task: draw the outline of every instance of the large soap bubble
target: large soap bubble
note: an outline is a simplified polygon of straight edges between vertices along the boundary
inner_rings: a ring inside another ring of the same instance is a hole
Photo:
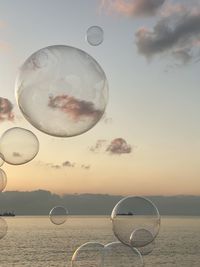
[[[64,207],[60,206],[57,206],[53,208],[52,209],[49,214],[49,217],[52,223],[57,225],[61,225],[61,224],[65,223],[68,217],[68,212]]]
[[[137,248],[141,254],[142,255],[146,255],[150,254],[153,250],[155,246],[155,240],[151,232],[145,229],[139,228],[141,229],[137,229],[134,231],[133,232],[130,237],[130,245],[133,247],[137,247]],[[144,245],[147,244],[149,245]]]
[[[74,267],[90,267],[88,266],[97,267],[102,267],[103,265],[103,259],[104,245],[101,244],[96,242],[88,242],[79,247],[75,252],[72,257],[71,266]]]
[[[0,192],[2,192],[5,188],[7,184],[7,176],[5,172],[1,169],[0,170]]]
[[[53,136],[64,137],[76,136],[85,132],[92,128],[101,118],[105,110],[108,97],[108,85],[106,75],[97,61],[85,52],[73,47],[61,45],[55,45],[41,49],[30,56],[21,67],[16,82],[16,95],[19,107],[26,119],[34,126],[41,131]]]
[[[104,248],[104,259],[103,266],[106,267],[143,267],[144,265],[142,257],[138,250],[125,245],[120,242],[114,242],[107,244]]]
[[[104,32],[102,28],[98,26],[90,26],[92,27],[88,28],[86,35],[86,39],[89,44],[93,46],[97,46],[101,44],[103,42],[104,38]]]
[[[149,200],[142,197],[130,196],[123,199],[117,203],[112,212],[111,218],[112,220],[113,231],[118,240],[127,245],[130,245],[130,236],[136,229],[141,228],[149,231],[152,235],[152,239],[143,240],[142,245],[144,246],[152,242],[158,234],[160,226],[160,216],[158,210],[154,204]],[[141,244],[139,242],[135,242],[134,247],[136,247]]]
[[[8,227],[7,223],[4,219],[0,217],[0,240],[1,238],[2,240],[3,236],[4,238],[7,233]]]
[[[2,154],[5,161],[6,162],[13,165],[17,165],[24,164],[32,160],[37,154],[39,150],[39,142],[35,134],[28,130],[23,128],[17,127],[16,127],[8,129],[6,132],[4,132],[0,139],[0,153]]]

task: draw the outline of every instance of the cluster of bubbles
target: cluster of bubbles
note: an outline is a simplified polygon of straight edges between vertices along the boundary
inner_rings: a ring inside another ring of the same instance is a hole
[[[155,246],[155,239],[159,232],[160,224],[160,216],[157,208],[151,201],[143,197],[129,196],[119,201],[112,211],[111,217],[113,233],[117,237],[118,241],[104,245],[97,242],[88,242],[79,247],[72,256],[71,265],[73,267],[84,267],[88,266],[99,267],[143,267],[144,265],[143,256],[150,254],[153,250]]]
[[[17,77],[15,87],[17,102],[20,109],[25,118],[36,128],[41,131],[52,136],[63,137],[69,137],[82,134],[89,130],[100,120],[104,113],[107,104],[108,96],[108,82],[105,74],[102,68],[94,58],[85,52],[77,48],[64,45],[53,45],[39,50],[32,54],[24,63],[21,67]],[[142,255],[147,255],[152,252],[155,245],[155,239],[158,234],[160,226],[160,215],[155,205],[149,200],[145,198],[132,196],[122,199],[114,208],[111,215],[113,233],[119,241],[104,245],[97,242],[89,242],[79,247],[75,252],[72,258],[72,267],[84,267],[88,266],[99,267],[119,267],[123,266],[130,267],[137,267],[144,266]],[[37,154],[39,150],[39,142],[35,134],[25,128],[14,127],[4,132],[0,139],[0,167],[5,162],[9,164],[16,165],[24,164],[32,160]],[[92,26],[87,30],[86,37],[87,42],[92,46],[98,46],[104,41],[104,33],[101,27],[97,26]],[[69,213],[63,206],[57,206],[52,209],[49,214],[50,221],[56,225],[61,225],[66,222]],[[6,188],[7,178],[5,172],[0,168],[0,190],[1,192]],[[0,217],[0,238],[4,237],[7,231],[7,225],[4,219]]]
[[[21,67],[16,80],[15,90],[18,105],[23,115],[34,127],[43,132],[50,135],[60,137],[67,137],[79,135],[91,129],[101,118],[106,108],[108,96],[108,84],[106,76],[102,68],[95,59],[85,52],[77,48],[64,45],[54,45],[38,50],[27,59]],[[0,167],[5,163],[13,165],[19,165],[27,163],[35,158],[39,150],[39,141],[35,134],[29,130],[18,127],[14,127],[5,131],[0,138]],[[87,34],[87,40],[90,45],[97,46],[103,42],[103,30],[97,26],[93,26],[88,29]],[[49,216],[52,223],[59,225],[63,224],[67,220],[68,211],[63,207],[54,207],[50,212]],[[5,189],[7,182],[7,177],[4,171],[0,169],[0,193]],[[0,238],[4,237],[7,230],[6,221],[0,217]]]

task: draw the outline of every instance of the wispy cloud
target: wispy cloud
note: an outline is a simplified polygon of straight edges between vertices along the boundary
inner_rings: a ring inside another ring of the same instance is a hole
[[[70,161],[66,161],[62,163],[62,166],[65,167],[75,167],[75,163],[71,163]]]
[[[121,138],[115,138],[110,142],[107,140],[103,139],[97,140],[96,144],[94,146],[90,147],[90,151],[93,152],[97,153],[102,152],[107,152],[110,154],[114,154],[118,155],[125,154],[129,154],[132,152],[132,148],[131,145],[128,144],[125,139]]]
[[[109,11],[110,12],[115,12],[128,16],[136,17],[147,16],[151,16],[155,15],[162,6],[164,4],[165,0],[102,0],[101,3],[101,7]]]
[[[124,154],[128,154],[132,152],[132,147],[128,144],[127,144],[126,140],[125,140],[122,138],[117,138],[113,140],[112,140],[110,144],[107,148],[106,151],[110,153],[111,154],[115,154],[119,155]]]
[[[0,122],[7,121],[14,121],[13,104],[6,98],[4,98],[0,97]]]
[[[82,164],[81,167],[81,168],[85,170],[88,170],[92,167],[90,165],[86,165]]]
[[[88,170],[91,168],[91,165],[87,164],[80,164],[72,162],[71,162],[67,160],[68,161],[65,161],[59,164],[49,163],[48,163],[41,161],[36,162],[37,165],[38,163],[38,165],[46,167],[57,170],[61,170],[61,169],[63,170],[67,168],[79,168],[83,169]]]
[[[71,96],[65,95],[59,95],[54,97],[50,96],[48,106],[54,109],[57,109],[67,114],[71,117],[72,120],[76,121],[80,120],[85,117],[91,117],[95,119],[95,120],[101,117],[102,116],[102,112],[100,110],[96,109],[93,103],[91,102],[77,99]]]
[[[108,140],[102,139],[98,139],[100,140],[97,140],[95,145],[92,146],[88,149],[92,152],[100,152],[101,150],[105,145],[107,141]]]

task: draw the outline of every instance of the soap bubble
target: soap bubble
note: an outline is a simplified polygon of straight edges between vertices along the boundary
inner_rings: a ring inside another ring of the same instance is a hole
[[[50,211],[49,216],[50,219],[53,224],[60,225],[66,222],[68,216],[68,212],[64,207],[60,206],[57,206],[55,207]]]
[[[71,266],[74,267],[91,267],[89,266],[96,267],[102,267],[103,265],[103,257],[104,245],[101,244],[96,242],[88,242],[79,247],[75,252],[72,257]]]
[[[4,238],[7,233],[8,227],[7,223],[4,219],[0,217],[0,240],[1,238],[2,240],[3,236]]]
[[[112,221],[113,231],[118,240],[127,245],[130,245],[130,236],[136,229],[141,228],[149,231],[152,235],[152,239],[150,240],[143,241],[143,247],[153,241],[157,235],[159,231],[160,225],[160,216],[158,211],[155,205],[149,200],[142,197],[131,196],[124,198],[120,201],[117,204],[113,209],[111,217]],[[138,247],[138,243],[136,241],[134,247]]]
[[[137,247],[142,247],[146,245],[146,244],[150,244],[154,239],[154,237],[152,233],[149,230],[141,228],[139,229],[134,230],[130,237],[130,242],[131,246],[135,247],[139,248]]]
[[[88,28],[86,35],[87,42],[91,45],[93,46],[97,46],[101,44],[103,42],[104,38],[104,32],[102,28],[98,26],[90,26],[92,27]]]
[[[2,192],[5,188],[7,184],[7,176],[5,172],[1,169],[0,170],[0,192]]]
[[[4,159],[3,155],[0,153],[0,167],[3,166],[4,162],[5,162]]]
[[[17,165],[24,164],[32,160],[37,154],[39,150],[39,142],[35,134],[28,130],[23,128],[17,127],[13,127],[15,128],[11,128],[4,132],[0,139],[0,151],[5,161],[6,162],[13,165]]]
[[[49,135],[61,137],[67,137],[79,135],[91,129],[101,118],[105,110],[108,97],[108,84],[106,76],[103,70],[96,60],[83,51],[73,47],[61,45],[55,45],[41,49],[30,56],[25,62],[20,69],[19,74],[16,80],[16,95],[19,107],[26,119],[39,130]]]
[[[103,266],[106,267],[143,267],[144,265],[142,257],[138,250],[125,245],[120,242],[114,242],[107,244],[104,248],[104,259]]]
[[[137,248],[141,254],[142,255],[146,255],[150,254],[153,250],[155,246],[155,240],[151,232],[145,229],[140,228],[142,229],[137,229],[134,231],[133,232],[130,237],[130,245],[133,247],[137,247]],[[147,244],[149,245],[144,245]]]

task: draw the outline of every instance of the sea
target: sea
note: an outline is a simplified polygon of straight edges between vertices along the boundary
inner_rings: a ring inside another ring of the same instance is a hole
[[[40,216],[30,217],[17,216],[4,218],[6,219],[8,226],[7,236],[0,240],[0,267],[5,267],[16,266],[20,267],[24,266],[29,267],[71,267],[71,259],[74,252],[78,247],[87,242],[94,241],[106,244],[117,240],[112,231],[112,225],[109,217],[101,216],[75,216],[69,217],[63,225],[59,226],[52,224],[48,217],[38,217]],[[156,239],[155,247],[152,253],[143,257],[144,261],[146,267],[200,267],[200,217],[162,217],[160,233]]]

